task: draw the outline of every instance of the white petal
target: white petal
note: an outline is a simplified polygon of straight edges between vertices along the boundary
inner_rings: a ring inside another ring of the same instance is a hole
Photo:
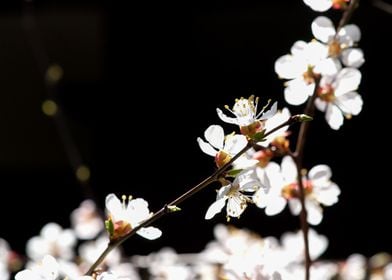
[[[226,138],[223,150],[229,154],[231,155],[235,155],[246,146],[248,142],[245,136],[244,135],[240,135],[236,134],[238,135],[228,135]]]
[[[42,262],[42,266],[41,268],[43,272],[46,276],[49,276],[52,277],[47,279],[56,279],[58,275],[59,265],[54,257],[50,256],[51,255],[47,255],[43,258]]]
[[[38,275],[30,270],[25,270],[18,272],[15,276],[15,280],[42,280],[42,278]]]
[[[304,51],[306,48],[308,44],[307,42],[301,40],[297,40],[293,45],[290,50],[292,55],[294,56],[301,55]]]
[[[348,48],[350,49],[345,49],[341,54],[341,58],[344,65],[350,67],[359,68],[364,62],[365,61],[363,52],[361,49],[357,48]]]
[[[214,203],[210,205],[206,213],[205,218],[206,219],[208,220],[212,218],[217,214],[221,212],[222,208],[224,207],[226,203],[227,197],[226,197],[219,199],[214,202]]]
[[[297,199],[291,199],[288,201],[289,207],[289,208],[292,214],[295,215],[299,215],[300,212],[302,208],[300,201]]]
[[[297,181],[297,169],[295,164],[293,160],[290,156],[285,156],[282,160],[281,167],[281,171],[283,176],[287,184],[293,183]]]
[[[328,246],[328,239],[324,236],[319,234],[311,228],[310,228],[308,233],[309,237],[309,246],[311,259],[316,259],[323,253],[324,253]]]
[[[353,43],[358,42],[361,38],[361,32],[358,26],[354,24],[349,24],[340,29],[339,33],[338,33],[340,40],[341,43],[345,43],[352,47]]]
[[[305,203],[307,211],[307,221],[312,225],[317,225],[321,223],[323,216],[323,211],[321,207],[315,202],[310,200],[306,200]]]
[[[322,112],[325,112],[327,108],[328,104],[328,103],[324,101],[319,98],[316,98],[315,100],[315,104],[316,108]]]
[[[315,11],[320,12],[324,12],[331,8],[332,6],[332,0],[304,0],[304,3],[309,6],[309,7]]]
[[[143,199],[139,198],[129,200],[126,211],[128,219],[126,220],[134,227],[141,223],[143,221],[147,219],[151,216],[151,214],[148,208],[148,202]]]
[[[307,63],[306,68],[309,65],[313,66],[317,65],[320,61],[326,59],[328,56],[328,48],[326,45],[314,40],[314,41],[309,42],[306,47],[305,51],[303,54],[305,59]]]
[[[60,235],[62,231],[62,227],[55,223],[48,223],[42,228],[40,234],[44,239],[49,241],[53,241],[57,240]]]
[[[232,217],[238,217],[243,213],[247,206],[247,203],[245,199],[242,195],[237,195],[239,196],[234,196],[229,198],[227,202],[227,208],[226,206],[227,215],[231,216]]]
[[[160,230],[157,228],[151,226],[149,227],[144,227],[137,231],[136,233],[141,236],[145,238],[150,240],[154,240],[160,237],[162,234],[161,230]]]
[[[199,137],[198,136],[197,141],[198,142],[200,149],[206,154],[215,157],[218,151],[217,151],[208,143],[204,141]]]
[[[275,68],[275,72],[278,74],[279,78],[286,79],[292,79],[300,76],[305,71],[303,63],[298,59],[298,57],[291,55],[284,55],[277,59],[274,66]]]
[[[260,182],[256,172],[254,168],[250,169],[246,169],[240,172],[236,177],[233,183],[233,185],[240,185],[239,190],[249,192],[253,192],[259,189],[260,186]]]
[[[308,85],[302,78],[295,79],[288,82],[287,81],[287,86],[284,91],[284,96],[286,101],[291,105],[300,105],[304,103],[308,98],[310,96],[313,94],[314,87],[315,87],[314,83]]]
[[[344,119],[344,118],[341,111],[340,112],[339,108],[334,105],[329,103],[326,112],[325,117],[327,122],[332,129],[337,130],[340,128],[343,123]]]
[[[338,186],[334,183],[331,182],[329,185],[317,190],[315,190],[315,195],[318,202],[326,206],[330,206],[338,202],[338,197],[340,194],[340,190]]]
[[[336,79],[336,83],[333,85],[335,89],[335,96],[339,96],[343,94],[351,91],[355,91],[358,87],[360,83],[361,79],[361,73],[358,69],[354,68],[343,68],[339,73]]]
[[[224,136],[224,131],[222,127],[218,125],[211,125],[205,130],[204,135],[206,140],[214,147],[220,150],[223,148]]]
[[[238,121],[237,118],[235,118],[229,117],[224,114],[221,109],[217,108],[217,113],[220,119],[225,122],[227,123],[234,124],[238,125]]]
[[[290,118],[291,114],[287,107],[282,110],[283,111],[279,111],[276,115],[269,119],[265,122],[264,127],[265,128],[267,132],[273,129],[279,125],[286,121]],[[267,147],[275,138],[280,136],[284,136],[288,128],[288,126],[284,126],[266,137],[265,141],[261,142],[261,146]]]
[[[348,92],[336,98],[335,102],[338,107],[347,114],[352,115],[357,115],[361,112],[363,104],[363,101],[361,96],[356,92]]]
[[[274,103],[268,111],[264,112],[260,118],[258,119],[261,120],[266,120],[274,116],[277,112],[277,102],[274,102]]]
[[[342,68],[341,64],[339,60],[334,58],[329,58],[321,60],[315,67],[314,70],[315,73],[319,73],[325,76],[325,75],[332,76],[336,75],[341,69]]]
[[[332,172],[329,166],[327,165],[317,165],[310,170],[308,175],[310,180],[314,182],[321,181],[326,181],[330,179],[332,175]]]
[[[266,207],[265,211],[266,215],[271,216],[278,214],[283,211],[287,203],[286,199],[285,199],[282,197],[274,197],[274,198],[269,200]]]
[[[117,216],[121,216],[122,214],[122,204],[115,194],[110,194],[106,196],[105,203],[106,208],[109,212],[110,214],[114,216],[114,218]]]
[[[311,27],[313,35],[319,40],[325,43],[327,43],[336,33],[335,28],[332,21],[328,18],[324,16],[319,16],[312,22]]]

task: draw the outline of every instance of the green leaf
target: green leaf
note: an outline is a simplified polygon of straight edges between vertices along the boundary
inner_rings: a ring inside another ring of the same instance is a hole
[[[113,236],[114,232],[114,225],[111,219],[107,219],[109,220],[105,220],[105,228],[109,234],[111,238]]]
[[[256,133],[251,137],[252,139],[253,140],[257,142],[260,142],[265,141],[264,137],[265,133],[265,129],[264,129],[261,131]]]
[[[181,211],[181,208],[180,208],[175,205],[168,205],[167,208],[170,213],[173,212]]]
[[[237,177],[235,176],[237,175],[244,169],[231,169],[233,170],[229,170],[227,173],[227,176],[233,177]]]

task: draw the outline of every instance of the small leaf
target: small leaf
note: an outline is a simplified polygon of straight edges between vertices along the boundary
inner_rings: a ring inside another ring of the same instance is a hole
[[[244,169],[231,169],[233,170],[229,170],[227,173],[227,176],[231,177],[235,177]]]
[[[180,208],[175,205],[168,205],[167,208],[169,213],[174,212],[181,211],[181,208]]]
[[[114,225],[111,219],[109,217],[109,219],[105,221],[105,228],[109,234],[111,238],[113,236],[114,232]]]
[[[310,116],[305,114],[301,114],[297,116],[299,117],[298,118],[300,122],[307,122],[313,120],[313,117]]]
[[[261,142],[265,140],[264,137],[265,133],[265,129],[264,129],[261,131],[256,133],[251,137],[252,139],[253,140],[257,142]]]

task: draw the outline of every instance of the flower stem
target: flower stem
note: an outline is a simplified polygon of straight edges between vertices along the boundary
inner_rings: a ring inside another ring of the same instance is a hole
[[[85,274],[86,275],[92,275],[92,274],[110,252],[136,233],[140,229],[143,227],[147,227],[166,214],[171,212],[170,207],[178,205],[194,195],[206,187],[210,184],[218,180],[221,175],[232,165],[232,163],[248,150],[255,145],[254,140],[249,140],[247,145],[239,152],[228,162],[223,166],[215,171],[201,182],[177,198],[171,202],[166,204],[158,211],[149,218],[134,228],[127,234],[115,240],[110,241],[107,247]],[[276,127],[265,133],[265,137],[278,130],[286,126],[291,125],[300,121],[300,117],[296,115],[290,118],[286,121]]]
[[[349,5],[345,11],[340,21],[339,22],[339,26],[338,24],[336,35],[340,30],[340,29],[346,25],[350,20],[354,11],[359,5],[359,0],[351,0],[350,4]]]

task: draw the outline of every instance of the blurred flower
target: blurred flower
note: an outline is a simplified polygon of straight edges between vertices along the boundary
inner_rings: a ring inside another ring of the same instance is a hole
[[[56,280],[59,274],[58,269],[59,271],[59,266],[56,260],[52,256],[48,255],[46,255],[39,264],[34,265],[31,269],[26,269],[19,272],[15,275],[15,280]]]
[[[29,258],[35,261],[41,260],[45,255],[49,255],[67,260],[70,260],[75,255],[73,250],[76,243],[76,238],[74,233],[72,230],[68,229],[63,230],[62,227],[55,223],[47,223],[42,229],[39,236],[32,237],[27,243],[26,248],[26,252]]]
[[[85,200],[80,204],[79,208],[75,209],[71,214],[71,223],[73,228],[76,235],[79,239],[87,240],[95,238],[104,228],[104,224],[103,220],[98,213],[95,203],[91,200]]]
[[[309,7],[315,11],[320,12],[324,12],[330,9],[330,8],[339,9],[345,9],[349,0],[304,0],[304,3],[309,6]]]
[[[349,256],[344,265],[340,273],[341,279],[344,280],[364,280],[366,276],[367,262],[365,257],[359,254],[354,254]]]

